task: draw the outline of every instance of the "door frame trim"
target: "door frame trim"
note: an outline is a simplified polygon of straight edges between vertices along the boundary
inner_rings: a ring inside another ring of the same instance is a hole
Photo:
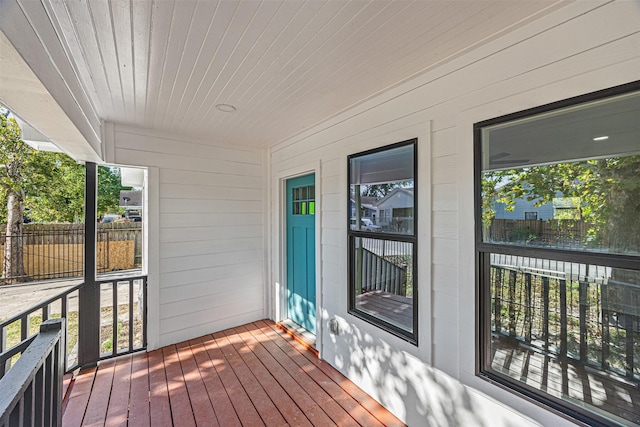
[[[315,220],[315,278],[316,300],[316,340],[315,347],[322,359],[322,340],[324,332],[322,315],[323,311],[321,258],[322,229],[321,231],[322,216],[321,161],[312,162],[299,165],[289,169],[277,172],[272,175],[273,194],[278,194],[278,202],[276,206],[272,206],[273,213],[277,219],[274,223],[278,229],[272,231],[276,241],[273,249],[272,269],[274,277],[271,282],[274,286],[273,290],[272,305],[273,309],[271,315],[274,321],[279,322],[287,318],[287,272],[286,205],[286,184],[287,180],[311,174],[315,174],[315,201],[316,205]]]

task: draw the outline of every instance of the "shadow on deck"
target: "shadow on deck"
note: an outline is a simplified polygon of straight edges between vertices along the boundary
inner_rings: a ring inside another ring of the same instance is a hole
[[[598,412],[603,411],[621,417],[621,424],[629,422],[640,425],[640,392],[636,381],[630,380],[578,363],[567,363],[564,370],[561,362],[554,356],[546,356],[539,352],[528,349],[513,340],[505,339],[498,340],[494,339],[492,355],[492,368],[537,390],[542,390],[555,397],[577,403],[583,402],[590,406],[593,411]]]
[[[328,364],[318,359],[269,321],[264,320],[166,347],[147,353],[139,353],[101,362],[97,368],[85,369],[79,373],[70,388],[63,414],[63,426],[108,425],[251,426],[274,425],[311,426],[339,425],[344,426],[392,426],[403,425],[398,419]]]

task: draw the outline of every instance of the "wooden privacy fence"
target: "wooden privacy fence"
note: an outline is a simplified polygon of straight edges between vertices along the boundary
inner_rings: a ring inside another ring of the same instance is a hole
[[[558,246],[569,246],[582,243],[584,240],[591,225],[581,220],[523,220],[493,219],[489,231],[489,237],[491,241],[497,241],[501,242],[510,241],[525,241]]]
[[[16,237],[22,243],[25,272],[25,277],[2,277],[5,279],[19,282],[81,276],[83,272],[84,260],[84,224],[25,224],[22,235]],[[98,224],[96,262],[98,273],[113,271],[128,270],[141,267],[142,251],[142,222],[118,223]],[[0,234],[0,251],[4,252],[4,245],[6,240],[5,227],[1,225],[3,231]]]

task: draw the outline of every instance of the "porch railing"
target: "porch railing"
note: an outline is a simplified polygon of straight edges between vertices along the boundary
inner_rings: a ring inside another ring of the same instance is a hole
[[[100,337],[100,360],[125,354],[146,348],[147,290],[146,292],[147,276],[117,276],[99,277],[95,285],[100,287],[100,321],[94,333]],[[32,342],[41,323],[53,318],[65,318],[65,339],[63,343],[64,350],[61,364],[65,372],[75,369],[78,365],[79,329],[79,311],[83,309],[80,304],[79,291],[82,285],[78,284],[0,323],[0,353],[8,355],[0,365],[0,379],[4,376]]]
[[[406,295],[406,285],[405,281],[406,275],[406,266],[399,266],[376,254],[366,249],[363,249],[362,266],[362,274],[363,292],[378,290],[398,295]]]
[[[64,372],[64,364],[60,362],[64,357],[64,319],[49,319],[41,324],[39,334],[28,340],[28,344],[20,358],[8,373],[0,379],[0,427],[19,426],[60,426],[62,415],[62,379]],[[0,359],[4,365],[7,354],[2,352]]]
[[[493,264],[491,268],[492,296],[491,303],[491,328],[495,338],[510,341],[526,348],[558,359],[562,364],[570,363],[587,367],[640,385],[640,348],[636,343],[640,341],[640,310],[636,304],[640,299],[640,285],[627,283],[612,279],[612,269],[607,267],[579,264],[541,268],[523,265]]]
[[[0,323],[0,353],[12,352],[11,357],[0,364],[0,379],[11,365],[24,350],[37,331],[41,323],[53,318],[66,318],[65,329],[66,344],[63,361],[65,370],[71,370],[77,363],[77,354],[73,351],[76,346],[78,333],[77,329],[78,313],[78,289],[83,285],[79,284],[69,288],[58,294]]]
[[[147,337],[146,333],[147,315],[147,276],[126,277],[116,276],[107,278],[99,278],[95,285],[100,286],[101,303],[100,324],[100,358],[105,359],[141,350],[146,348]]]

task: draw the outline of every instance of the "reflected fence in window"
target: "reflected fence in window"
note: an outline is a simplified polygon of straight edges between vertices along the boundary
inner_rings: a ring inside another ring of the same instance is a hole
[[[640,422],[640,348],[636,343],[640,342],[640,272],[601,265],[594,265],[490,253],[491,368],[497,372],[558,398],[586,404],[592,411],[618,415],[625,421]]]
[[[395,326],[407,330],[412,330],[413,323],[413,243],[391,240],[367,238],[356,238],[355,243],[354,267],[356,288],[356,307],[366,313],[378,317]]]
[[[411,286],[413,243],[388,240],[361,238],[363,252],[362,277],[363,291],[379,290],[403,296],[411,296],[413,291]]]

